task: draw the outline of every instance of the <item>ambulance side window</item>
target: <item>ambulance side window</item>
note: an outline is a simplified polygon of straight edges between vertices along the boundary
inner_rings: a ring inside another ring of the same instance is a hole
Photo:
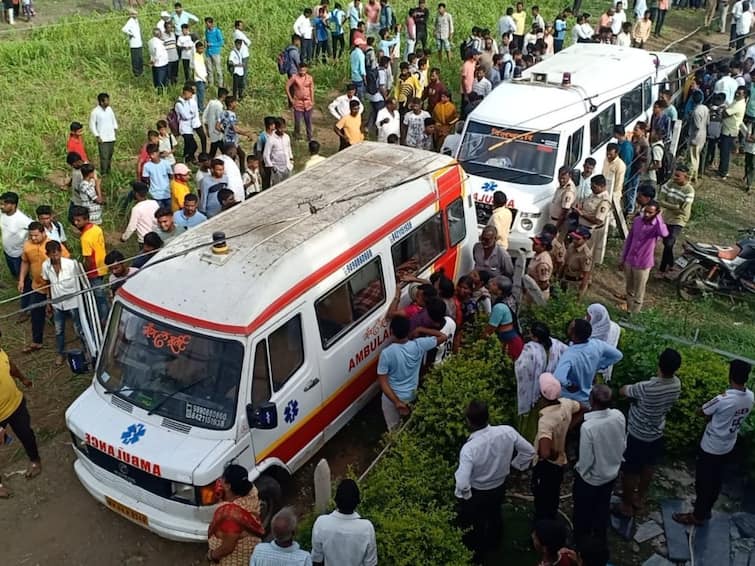
[[[450,246],[455,246],[465,238],[466,234],[466,226],[464,212],[464,204],[462,198],[458,198],[449,205],[446,210],[447,220],[447,226],[449,237]]]
[[[581,127],[571,135],[567,143],[566,158],[565,166],[573,169],[577,168],[581,161],[583,142],[584,128]]]
[[[262,340],[256,345],[253,369],[252,398],[253,405],[256,406],[270,399],[271,394],[280,390],[289,379],[303,363],[304,356],[301,321],[301,316],[298,314],[272,332],[267,339]]]
[[[376,257],[371,261],[355,271],[346,279],[315,302],[315,310],[323,349],[328,349],[350,330],[371,313],[385,303],[385,288],[380,258]]]
[[[442,216],[439,211],[438,213],[413,230],[397,242],[392,245],[391,252],[396,275],[409,274],[416,274],[422,271],[445,251],[445,240],[443,231]]]
[[[643,84],[643,107],[644,111],[649,111],[651,108],[654,101],[653,97],[652,80],[650,78],[645,80]]]
[[[643,101],[643,85],[638,85],[627,93],[622,96],[620,100],[621,114],[621,124],[625,126],[627,125],[640,116],[644,112]]]
[[[615,105],[612,104],[590,120],[590,151],[593,153],[609,141],[613,136],[613,130],[616,123],[615,118]]]

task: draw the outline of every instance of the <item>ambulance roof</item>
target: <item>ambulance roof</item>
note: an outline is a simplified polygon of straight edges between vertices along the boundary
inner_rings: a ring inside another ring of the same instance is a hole
[[[686,59],[684,55],[672,53],[655,54],[639,49],[609,45],[580,43],[571,46],[524,71],[521,79],[499,84],[480,104],[469,117],[473,120],[497,125],[511,117],[506,126],[545,130],[555,129],[558,124],[579,118],[588,111],[588,97],[596,106],[621,92],[630,90],[640,81],[655,74],[655,57],[659,57],[660,67],[680,62]],[[571,73],[571,86],[562,88],[561,84],[564,73]],[[535,74],[544,74],[548,77],[545,83],[532,81]]]
[[[365,142],[340,152],[315,166],[205,222],[176,238],[122,287],[120,295],[126,300],[160,315],[228,332],[245,333],[265,322],[270,314],[269,309],[284,293],[358,243],[364,241],[393,219],[425,200],[428,207],[435,198],[435,188],[428,175],[454,162],[450,157],[402,146]],[[221,257],[210,252],[213,232],[224,232],[231,252]]]

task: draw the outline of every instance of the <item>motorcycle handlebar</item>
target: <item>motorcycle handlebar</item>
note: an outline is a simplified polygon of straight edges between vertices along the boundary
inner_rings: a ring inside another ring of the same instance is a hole
[[[751,227],[749,228],[739,229],[738,228],[737,233],[755,233],[755,227]]]

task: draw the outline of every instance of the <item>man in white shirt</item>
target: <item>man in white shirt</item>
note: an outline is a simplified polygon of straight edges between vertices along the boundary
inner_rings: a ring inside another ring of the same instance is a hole
[[[109,174],[110,170],[118,126],[117,120],[109,102],[109,94],[103,92],[98,94],[98,105],[92,111],[90,115],[89,126],[92,133],[97,141],[100,160],[100,166],[99,171],[101,175]]]
[[[204,98],[208,77],[208,72],[204,54],[205,50],[204,44],[199,40],[195,45],[191,61],[190,66],[193,71],[193,78],[197,93],[198,107],[201,112],[204,108]]]
[[[312,558],[313,566],[333,565],[344,566],[376,566],[378,562],[374,527],[370,521],[360,517],[356,509],[361,500],[357,483],[351,479],[344,479],[338,485],[335,495],[336,510],[329,514],[319,516],[312,527]]]
[[[139,21],[137,20],[138,12],[133,8],[128,9],[129,18],[121,30],[127,37],[129,42],[132,71],[135,77],[141,76],[143,72],[143,45]]]
[[[249,49],[251,42],[249,38],[243,30],[244,28],[244,22],[241,20],[235,20],[233,36],[234,44],[237,40],[241,40],[240,54],[242,59],[243,69],[244,71],[242,89],[246,88],[248,77],[248,62],[250,55]]]
[[[753,21],[753,14],[750,8],[750,2],[742,2],[742,10],[735,22],[736,44],[736,51],[739,51],[743,50],[746,38],[749,36]]]
[[[236,202],[242,202],[246,199],[242,174],[239,167],[236,162],[237,154],[237,146],[232,143],[224,143],[221,148],[222,153],[218,158],[223,161],[224,165],[225,174],[227,178],[227,188],[233,192]]]
[[[232,95],[236,97],[239,101],[243,98],[244,86],[246,80],[245,73],[245,66],[241,50],[244,45],[242,39],[234,39],[234,47],[229,54],[228,59],[228,64],[229,70],[232,70]]]
[[[725,74],[714,84],[713,93],[723,93],[725,96],[725,101],[727,105],[731,105],[733,102],[735,93],[739,85],[734,77],[739,71],[738,64],[732,73],[731,69],[727,69],[725,63],[720,70]]]
[[[228,94],[228,89],[221,87],[218,90],[218,97],[211,100],[205,108],[202,117],[202,123],[210,143],[210,148],[209,153],[210,157],[214,157],[221,148],[223,140],[223,132],[217,129],[216,126],[219,121],[224,111],[225,100]]]
[[[472,401],[467,408],[465,414],[468,427],[472,432],[460,452],[459,465],[455,473],[455,496],[460,499],[459,521],[463,529],[471,527],[463,536],[464,544],[474,552],[475,563],[479,563],[486,551],[497,546],[500,541],[502,528],[501,509],[504,493],[504,484],[511,467],[522,471],[530,468],[536,453],[534,447],[513,428],[506,425],[490,426],[487,404],[479,401]]]
[[[729,367],[729,389],[703,405],[702,413],[709,419],[702,437],[696,463],[696,497],[693,512],[673,514],[674,520],[685,525],[702,526],[711,516],[711,511],[720,493],[722,482],[723,468],[728,456],[735,446],[740,427],[746,420],[753,407],[753,392],[746,387],[752,367],[748,363],[741,360],[732,360]]]
[[[586,536],[592,536],[605,541],[607,528],[610,521],[610,503],[611,495],[623,458],[626,441],[626,424],[624,415],[618,410],[610,408],[612,393],[610,387],[599,384],[592,387],[589,399],[591,410],[585,414],[580,433],[579,458],[575,468],[575,476],[573,490],[573,520],[575,540],[581,540]]]
[[[611,25],[611,30],[613,35],[617,36],[621,33],[623,24],[626,22],[626,13],[623,9],[623,2],[617,2],[615,7]]]
[[[20,274],[24,244],[28,236],[28,226],[33,220],[18,209],[19,196],[13,192],[6,192],[0,198],[0,207],[2,211],[0,218],[0,228],[2,235],[2,242],[6,263],[14,281],[18,281]],[[25,294],[21,299],[21,309],[29,305],[29,295]],[[31,281],[28,279],[27,288],[31,290]]]
[[[135,181],[131,183],[133,196],[136,203],[132,207],[128,224],[120,239],[125,243],[136,231],[138,244],[141,244],[145,235],[150,232],[156,232],[158,228],[154,214],[159,208],[158,202],[148,198],[149,188],[144,182]]]
[[[196,112],[191,103],[191,99],[193,96],[193,90],[189,85],[185,85],[182,90],[182,94],[178,99],[174,107],[179,120],[179,133],[183,139],[184,154],[183,155],[185,164],[195,162],[197,146],[194,134],[193,122],[196,116]]]
[[[512,35],[516,32],[516,24],[513,19],[511,15],[513,12],[513,8],[508,8],[505,14],[500,17],[497,24],[498,37],[502,37],[504,34],[508,33]]]
[[[81,290],[79,279],[79,269],[76,261],[62,256],[62,249],[59,242],[50,239],[45,245],[45,249],[48,259],[43,262],[41,272],[42,279],[49,284],[55,331],[57,356],[55,362],[55,366],[61,366],[64,361],[65,339],[65,323],[68,316],[72,319],[76,335],[82,337],[82,331],[79,318],[77,293]]]
[[[275,118],[275,129],[273,135],[269,136],[263,152],[263,156],[264,166],[271,168],[271,186],[280,183],[289,177],[294,167],[294,160],[291,145],[290,138],[285,131],[285,123],[282,118]]]
[[[162,32],[156,27],[153,31],[153,36],[148,42],[148,48],[152,70],[153,85],[156,90],[158,95],[162,94],[164,89],[167,85],[168,73],[168,66],[169,62],[167,50],[162,40]]]
[[[176,36],[181,34],[182,25],[190,25],[192,22],[199,23],[199,18],[190,12],[184,10],[180,2],[175,2],[174,7],[174,12],[172,15],[172,19]]]
[[[357,90],[356,86],[352,83],[351,83],[346,86],[346,93],[339,96],[330,103],[328,107],[329,112],[336,120],[340,120],[341,118],[350,114],[350,102],[355,99],[359,100],[356,96]],[[360,100],[359,116],[363,111],[363,106]]]
[[[388,137],[393,134],[400,138],[400,115],[397,109],[396,101],[394,97],[389,97],[385,102],[385,107],[379,111],[376,118],[377,136],[377,141],[387,143]]]
[[[313,38],[313,28],[311,20],[312,16],[312,8],[305,8],[302,14],[295,20],[293,27],[294,34],[298,35],[301,39],[301,60],[306,63],[310,63],[313,56],[314,41]]]

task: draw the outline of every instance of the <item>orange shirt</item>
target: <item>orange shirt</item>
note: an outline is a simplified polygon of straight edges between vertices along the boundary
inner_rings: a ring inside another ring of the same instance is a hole
[[[66,148],[68,153],[74,152],[78,154],[84,162],[89,162],[86,152],[83,140],[83,138],[69,134]]]
[[[90,223],[82,229],[80,238],[82,255],[91,260],[85,261],[85,268],[89,279],[105,276],[108,270],[104,260],[106,254],[104,233],[99,226]]]
[[[474,84],[476,63],[473,59],[464,60],[461,70],[461,89],[462,93],[467,95],[471,93],[473,84]]]
[[[48,293],[47,289],[40,291],[39,290],[46,286],[47,282],[42,278],[42,265],[47,258],[45,247],[50,238],[47,238],[39,244],[35,244],[28,238],[24,244],[22,255],[22,261],[29,264],[29,272],[32,282],[32,289],[41,293]],[[63,257],[69,258],[70,254],[64,245],[61,243],[61,251]]]

